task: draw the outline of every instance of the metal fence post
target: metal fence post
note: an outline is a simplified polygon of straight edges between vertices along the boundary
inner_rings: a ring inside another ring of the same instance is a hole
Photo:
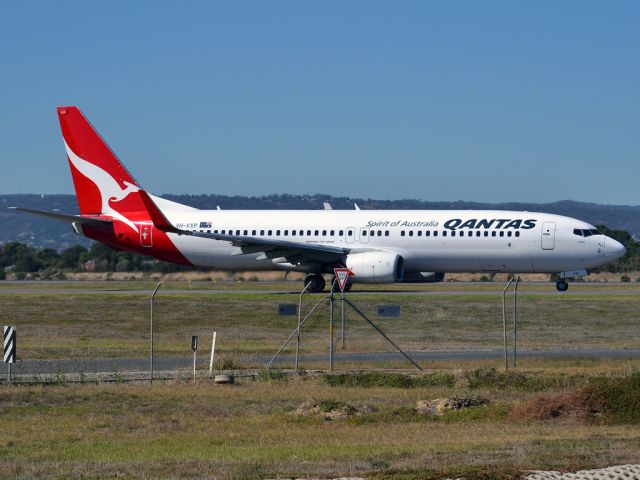
[[[151,297],[150,308],[150,384],[154,383],[153,382],[154,372],[154,337],[153,322],[154,304],[154,300],[157,293],[163,282],[159,282],[156,287]]]
[[[509,288],[513,282],[513,278],[511,278],[506,286],[503,291],[502,296],[502,302],[503,324],[503,331],[504,353],[504,366],[505,370],[508,370],[508,355],[507,338],[506,315],[506,293]]]
[[[518,276],[515,283],[514,288],[514,300],[513,323],[513,367],[516,368],[517,364],[517,308],[518,288],[520,281],[520,276]]]
[[[334,289],[336,281],[335,278],[331,285],[330,298],[329,297],[330,307],[329,332],[329,370],[332,371],[333,369],[333,354],[334,334],[333,330],[334,322]]]
[[[341,294],[341,347],[343,351],[345,348],[345,318],[344,297],[344,291],[342,291]]]
[[[308,289],[311,285],[311,282],[309,282],[300,293],[298,309],[298,315],[297,338],[296,343],[295,366],[295,370],[298,371],[299,367],[299,355],[300,351],[301,331],[301,317],[303,297],[304,294]]]

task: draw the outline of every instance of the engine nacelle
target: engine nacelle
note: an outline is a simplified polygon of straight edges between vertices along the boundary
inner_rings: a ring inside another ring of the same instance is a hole
[[[409,271],[405,273],[402,282],[405,283],[433,283],[440,282],[444,281],[445,273],[443,272],[417,272]]]
[[[348,255],[346,259],[346,266],[355,274],[352,281],[355,283],[390,283],[403,281],[404,273],[404,259],[399,255],[388,252],[363,252]]]

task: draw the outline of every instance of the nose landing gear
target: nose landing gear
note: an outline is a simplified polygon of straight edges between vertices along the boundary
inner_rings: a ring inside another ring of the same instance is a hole
[[[558,291],[563,292],[567,291],[569,286],[565,279],[561,279],[563,280],[559,280],[556,284],[556,287]]]

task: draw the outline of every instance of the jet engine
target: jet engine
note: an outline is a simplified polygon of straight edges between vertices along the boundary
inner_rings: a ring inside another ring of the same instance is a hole
[[[444,272],[419,272],[409,271],[405,273],[403,278],[402,283],[432,283],[441,282],[444,280],[445,274]]]
[[[362,283],[389,283],[402,281],[404,274],[404,261],[402,257],[394,253],[386,252],[363,252],[348,255],[346,259],[346,266],[354,273],[353,282]]]

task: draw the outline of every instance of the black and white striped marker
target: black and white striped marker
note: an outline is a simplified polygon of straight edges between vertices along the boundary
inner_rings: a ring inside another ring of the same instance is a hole
[[[3,341],[4,350],[3,361],[10,364],[15,363],[16,355],[16,330],[14,326],[4,326],[4,343]]]

